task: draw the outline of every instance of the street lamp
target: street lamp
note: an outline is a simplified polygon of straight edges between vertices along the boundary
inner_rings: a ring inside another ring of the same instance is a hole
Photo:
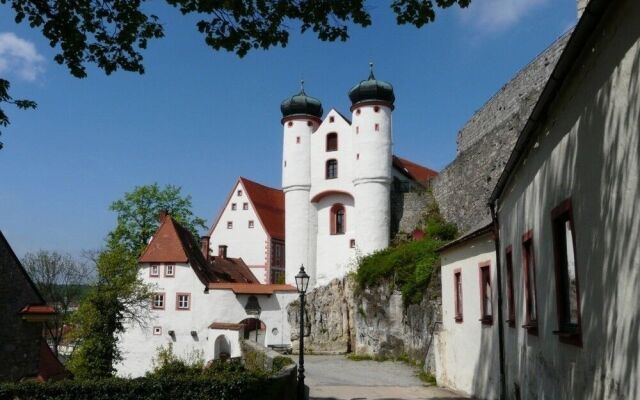
[[[304,267],[302,264],[299,272],[295,277],[295,279],[297,290],[300,295],[300,318],[299,341],[299,357],[298,380],[298,400],[305,400],[304,369],[304,317],[305,295],[309,282],[309,275],[305,273]]]

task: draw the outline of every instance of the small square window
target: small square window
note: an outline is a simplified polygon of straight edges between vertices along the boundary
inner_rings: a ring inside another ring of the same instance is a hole
[[[252,220],[248,221],[248,227],[249,229],[253,229],[254,227],[254,222],[255,221]]]
[[[332,123],[336,122],[335,121],[335,120],[334,116],[330,116],[329,118],[329,122]]]
[[[165,276],[168,277],[174,277],[175,273],[175,265],[171,264],[167,264],[169,265],[165,265]]]
[[[233,229],[233,223],[232,221],[228,221],[227,224],[227,229]]]
[[[356,160],[359,160],[360,159],[360,155],[358,152],[356,155]]]
[[[296,139],[296,143],[299,144],[300,144],[301,140],[300,136],[297,136]]]
[[[153,328],[153,335],[155,335],[157,336],[162,334],[162,327],[156,326],[154,327]]]
[[[288,127],[292,127],[293,126],[293,122],[291,121],[290,120],[287,124]]]
[[[152,308],[155,309],[164,309],[165,307],[165,297],[164,293],[154,293],[152,297]]]
[[[359,126],[356,126],[356,134],[359,134]]]
[[[249,206],[248,208],[248,203],[244,202],[246,203],[243,203],[243,210],[248,210]]]
[[[190,308],[190,294],[186,293],[178,293],[176,296],[176,308],[179,310],[189,310]]]
[[[313,123],[311,121],[307,121],[307,126],[311,127],[312,125],[313,127]]]
[[[379,125],[377,122],[374,126],[375,131],[379,131]]]
[[[360,115],[361,114],[361,110],[359,109],[356,110],[356,115]]]
[[[374,112],[378,113],[380,111],[380,107],[378,106],[374,106]]]
[[[152,264],[150,267],[150,276],[153,277],[159,277],[160,273],[160,268],[159,264]]]
[[[238,197],[243,196],[243,191],[241,190],[237,190],[237,195]]]
[[[232,203],[231,208],[231,210],[235,211],[237,209],[237,205],[236,203]]]
[[[354,248],[356,247],[356,243],[355,239],[350,239],[350,248]]]

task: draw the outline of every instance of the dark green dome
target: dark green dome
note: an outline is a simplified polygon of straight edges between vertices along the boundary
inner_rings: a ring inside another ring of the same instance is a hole
[[[281,110],[283,117],[298,115],[308,115],[321,118],[323,114],[323,110],[321,102],[316,98],[307,95],[302,87],[299,93],[286,99],[281,104]]]
[[[395,100],[395,97],[393,87],[390,83],[384,81],[378,80],[374,77],[372,65],[370,63],[371,71],[368,79],[362,81],[351,89],[348,94],[353,106],[363,102],[372,101],[382,101],[390,103],[392,107]]]

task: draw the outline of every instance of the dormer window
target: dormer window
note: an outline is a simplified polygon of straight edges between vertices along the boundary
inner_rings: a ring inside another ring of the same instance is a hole
[[[333,159],[331,159],[326,162],[326,173],[325,175],[326,179],[336,179],[338,176],[338,164],[337,160]]]
[[[332,133],[327,134],[326,139],[326,151],[328,152],[333,151],[337,151],[338,149],[338,138],[337,133],[334,132]]]

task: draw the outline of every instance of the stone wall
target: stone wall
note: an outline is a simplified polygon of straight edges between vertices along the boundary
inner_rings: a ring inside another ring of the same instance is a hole
[[[557,40],[496,93],[465,125],[458,134],[458,153],[456,159],[446,167],[432,183],[433,193],[442,214],[447,221],[455,223],[462,232],[475,226],[489,215],[487,201],[510,155],[520,132],[524,126],[569,37],[569,32]]]
[[[393,289],[387,284],[361,292],[356,290],[355,283],[351,277],[333,280],[330,284],[316,289],[307,295],[305,330],[305,349],[310,353],[337,354],[351,352],[364,355],[396,357],[402,355],[408,355],[411,359],[424,363],[426,371],[433,371],[435,367],[432,338],[440,320],[440,275],[434,272],[431,280],[432,284],[427,290],[421,303],[404,308],[401,293]],[[297,300],[288,307],[288,312],[293,350],[297,349],[299,337],[299,304]]]
[[[417,227],[421,225],[424,215],[426,209],[433,200],[433,196],[427,190],[415,191],[403,193],[391,192],[391,236],[393,237],[400,233],[409,234]]]

